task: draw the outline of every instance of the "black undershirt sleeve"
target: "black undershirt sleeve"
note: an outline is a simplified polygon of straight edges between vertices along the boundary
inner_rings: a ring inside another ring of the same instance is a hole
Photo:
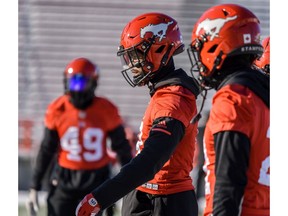
[[[101,206],[101,209],[105,209],[114,203],[134,189],[152,179],[156,173],[160,170],[165,163],[170,157],[183,136],[185,131],[185,128],[182,122],[172,118],[164,117],[155,121],[150,132],[149,136],[145,142],[145,146],[141,152],[120,170],[120,172],[113,178],[105,182],[99,187],[95,189],[92,193]],[[166,125],[166,130],[170,135],[160,130],[152,130],[158,127],[157,123],[161,121],[165,121]]]
[[[111,149],[117,153],[117,158],[122,166],[128,163],[132,158],[131,147],[128,140],[126,138],[125,130],[123,126],[121,125],[117,127],[117,128],[110,132],[108,134],[111,140]]]
[[[59,141],[59,137],[57,131],[55,130],[51,130],[45,127],[44,132],[44,137],[41,143],[41,145],[38,153],[36,159],[34,171],[32,177],[32,181],[30,187],[31,188],[38,190],[40,190],[42,185],[41,184],[43,178],[58,148]]]
[[[218,216],[238,216],[239,211],[239,207],[241,203],[244,192],[245,187],[247,184],[247,178],[246,174],[249,164],[250,142],[247,136],[242,133],[233,131],[223,131],[225,132],[220,132],[214,135],[214,139],[216,156],[215,172],[216,178],[215,188],[213,202],[213,215]]]

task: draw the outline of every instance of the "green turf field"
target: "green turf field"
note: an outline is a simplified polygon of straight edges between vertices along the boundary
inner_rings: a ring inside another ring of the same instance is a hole
[[[18,208],[18,216],[29,216],[26,209],[25,205],[19,205]],[[36,216],[45,216],[47,215],[46,210],[46,209],[43,205],[41,208],[40,206],[39,214]]]

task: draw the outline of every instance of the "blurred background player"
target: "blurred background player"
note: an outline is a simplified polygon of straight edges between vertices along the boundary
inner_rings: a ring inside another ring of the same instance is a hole
[[[197,113],[196,98],[199,93],[199,87],[194,79],[190,77],[181,69],[175,69],[173,56],[183,52],[184,46],[178,24],[173,18],[161,13],[148,13],[137,16],[126,25],[122,32],[119,50],[117,55],[121,57],[123,68],[122,73],[127,82],[133,87],[147,85],[150,90],[151,98],[141,123],[136,150],[137,154],[116,176],[95,189],[80,202],[76,211],[76,216],[88,216],[92,213],[97,214],[124,196],[121,216],[140,216],[144,215],[157,216],[176,216],[180,215],[193,216],[198,216],[198,208],[196,196],[190,175],[196,142],[197,128],[197,123],[190,123],[192,119]]]
[[[264,51],[261,57],[256,59],[254,63],[255,66],[259,68],[266,74],[270,76],[270,36],[268,36],[262,41],[262,45],[264,49]]]
[[[37,157],[28,200],[29,209],[32,216],[38,208],[38,197],[37,193],[41,188],[41,181],[51,162],[56,157],[52,173],[50,179],[49,191],[47,200],[48,216],[70,216],[75,214],[76,207],[80,200],[96,186],[101,184],[110,177],[110,163],[111,159],[107,153],[106,146],[106,141],[109,137],[111,141],[111,149],[117,153],[117,157],[122,166],[131,160],[131,148],[126,138],[122,120],[115,105],[105,98],[95,96],[95,91],[99,77],[98,67],[86,58],[78,58],[71,61],[66,67],[64,73],[64,80],[65,94],[53,101],[48,107],[45,116],[45,128],[44,137],[39,151]],[[114,215],[110,208],[108,215]]]
[[[223,216],[246,216],[257,215],[266,216],[270,215],[270,123],[269,78],[252,67],[253,62],[264,52],[260,42],[260,26],[258,18],[248,9],[239,5],[231,4],[224,4],[211,7],[203,13],[196,23],[193,29],[189,54],[192,66],[191,71],[198,72],[200,83],[204,91],[214,88],[216,92],[213,97],[212,106],[207,124],[205,128],[203,145],[205,160],[204,169],[206,173],[205,181],[206,185],[205,189],[206,203],[204,215]]]

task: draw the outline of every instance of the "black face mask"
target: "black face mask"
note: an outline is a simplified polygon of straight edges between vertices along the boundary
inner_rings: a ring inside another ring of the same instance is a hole
[[[75,92],[71,91],[70,94],[70,101],[73,105],[75,107],[78,109],[84,110],[85,109],[91,105],[93,101],[94,96],[94,92],[90,91],[79,92]]]

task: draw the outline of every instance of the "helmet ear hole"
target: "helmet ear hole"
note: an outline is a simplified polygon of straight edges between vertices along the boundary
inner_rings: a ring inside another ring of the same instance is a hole
[[[216,44],[212,46],[208,51],[208,53],[215,53],[213,52],[217,49],[218,45]]]
[[[166,45],[163,45],[159,47],[156,51],[156,53],[160,53],[164,50],[165,46]]]

